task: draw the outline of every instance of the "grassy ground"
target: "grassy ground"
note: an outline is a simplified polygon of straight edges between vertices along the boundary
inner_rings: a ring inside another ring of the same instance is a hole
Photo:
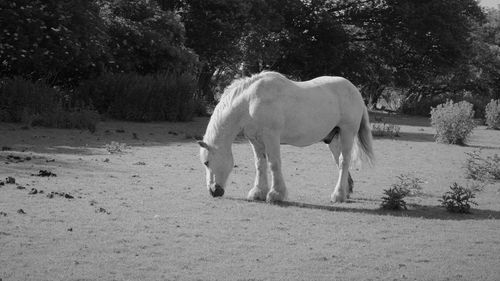
[[[427,118],[372,115],[372,122],[396,123],[401,127],[400,136],[375,138],[376,167],[353,170],[355,190],[351,201],[333,205],[328,201],[338,174],[328,149],[323,143],[304,148],[282,146],[283,172],[289,188],[289,201],[279,206],[244,200],[253,182],[254,171],[251,148],[245,140],[239,138],[232,147],[236,165],[224,198],[212,199],[204,186],[204,169],[199,162],[198,147],[193,138],[203,135],[207,120],[199,119],[190,123],[142,123],[102,122],[94,134],[80,131],[36,128],[24,130],[18,125],[0,123],[0,179],[10,176],[16,178],[16,184],[0,185],[0,280],[9,280],[500,280],[500,183],[491,183],[477,194],[478,207],[468,215],[450,214],[440,207],[438,200],[453,182],[467,185],[463,168],[467,152],[480,149],[483,155],[500,154],[500,132],[478,127],[467,146],[436,144]],[[397,176],[404,173],[423,179],[423,196],[408,198],[409,210],[392,212],[380,210],[382,191],[397,182]],[[41,169],[58,175],[54,177],[36,177]]]

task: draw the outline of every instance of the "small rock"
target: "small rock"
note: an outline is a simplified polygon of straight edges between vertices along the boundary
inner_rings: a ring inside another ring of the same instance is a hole
[[[24,186],[18,185],[16,188],[20,190],[22,190],[26,189]]]
[[[54,196],[54,192],[50,192],[52,193],[47,194],[48,199],[49,198],[53,198]]]
[[[28,194],[33,195],[38,193],[38,190],[35,188],[31,188],[31,189]]]
[[[39,173],[37,174],[31,174],[31,176],[48,177],[54,177],[58,176],[56,174],[46,170],[39,170]]]
[[[73,228],[68,228],[67,231],[72,232],[73,230]]]
[[[17,209],[17,213],[22,214],[26,214],[26,213],[23,209],[19,209],[18,211]]]
[[[8,154],[7,159],[12,160],[20,161],[22,159],[20,158],[22,157],[13,155],[9,155]]]
[[[109,215],[111,213],[105,209],[106,208],[100,207],[96,210],[96,213],[104,213]]]
[[[7,177],[6,179],[6,183],[9,184],[15,184],[16,180],[15,182],[15,178],[11,177]]]
[[[0,211],[0,216],[6,217],[7,215],[8,214],[2,211]]]

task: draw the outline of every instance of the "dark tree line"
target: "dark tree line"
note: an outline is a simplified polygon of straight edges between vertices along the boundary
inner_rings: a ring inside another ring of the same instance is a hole
[[[51,0],[17,1],[0,1],[0,56],[2,77],[19,75],[33,79],[45,78],[60,84],[77,85],[80,81],[111,72],[136,72],[142,74],[165,72],[188,72],[197,75],[199,97],[211,102],[224,86],[237,76],[255,73],[265,69],[278,71],[296,79],[304,80],[323,75],[343,75],[361,87],[367,102],[376,102],[386,89],[398,89],[406,99],[405,110],[417,113],[428,113],[428,105],[446,98],[471,99],[479,105],[500,95],[500,16],[497,10],[483,11],[475,0],[249,0],[119,0],[69,1]]]

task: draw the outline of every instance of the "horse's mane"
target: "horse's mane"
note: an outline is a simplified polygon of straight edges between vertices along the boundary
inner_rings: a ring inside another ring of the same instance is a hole
[[[231,105],[233,100],[237,97],[252,84],[262,78],[267,74],[272,73],[268,71],[264,71],[257,74],[248,77],[244,77],[234,80],[224,91],[223,95],[222,95],[218,105],[217,105],[221,110]]]
[[[267,74],[272,73],[268,71],[264,71],[257,74],[247,77],[243,77],[235,80],[225,89],[223,94],[219,102],[215,108],[209,123],[207,129],[204,139],[206,141],[213,141],[217,135],[219,135],[220,131],[224,129],[223,119],[223,113],[232,105],[234,100],[251,85],[262,78]]]

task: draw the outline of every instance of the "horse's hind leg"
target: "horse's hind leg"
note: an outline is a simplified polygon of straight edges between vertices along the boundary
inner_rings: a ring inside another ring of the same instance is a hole
[[[267,195],[266,201],[271,202],[282,201],[287,197],[287,192],[282,173],[281,168],[280,143],[280,138],[278,133],[270,130],[264,132],[263,137],[264,143],[266,150],[267,159],[269,164],[272,178],[272,184],[271,189]]]
[[[349,169],[351,158],[351,153],[353,146],[355,137],[354,130],[342,130],[340,134],[341,152],[340,156],[338,157],[339,177],[337,184],[331,196],[331,200],[334,202],[343,202],[347,198],[349,182]]]
[[[336,135],[331,141],[328,145],[329,148],[335,161],[338,168],[340,169],[339,163],[339,159],[341,152],[341,147],[339,135]],[[347,198],[349,198],[350,194],[353,193],[353,189],[354,183],[352,178],[350,172],[348,172],[348,184],[349,190],[348,188]]]
[[[249,140],[252,146],[254,152],[256,172],[255,182],[253,187],[248,194],[247,198],[250,200],[266,200],[266,197],[269,190],[267,176],[267,167],[266,152],[264,144],[262,140],[258,137],[249,137]]]

